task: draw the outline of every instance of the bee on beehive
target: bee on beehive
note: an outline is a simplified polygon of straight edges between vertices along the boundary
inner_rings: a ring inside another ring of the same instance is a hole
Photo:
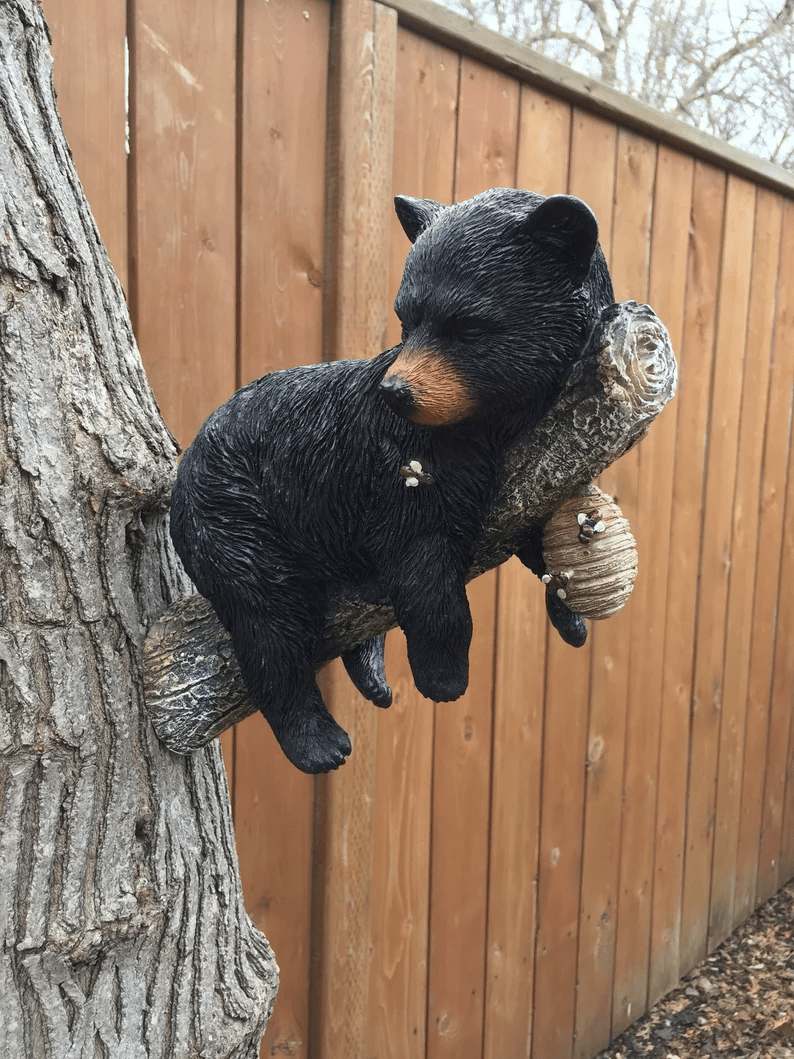
[[[631,593],[637,573],[637,549],[628,522],[613,499],[592,485],[586,495],[574,497],[564,502],[547,521],[543,531],[542,550],[547,573],[542,578],[548,589],[555,592],[569,610],[585,618],[602,619],[609,617],[622,607]]]

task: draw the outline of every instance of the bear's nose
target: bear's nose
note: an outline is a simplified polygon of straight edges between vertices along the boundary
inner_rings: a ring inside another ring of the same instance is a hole
[[[396,413],[406,417],[415,407],[414,397],[410,387],[406,381],[397,376],[390,377],[386,376],[379,385],[379,391],[382,397],[389,407]]]

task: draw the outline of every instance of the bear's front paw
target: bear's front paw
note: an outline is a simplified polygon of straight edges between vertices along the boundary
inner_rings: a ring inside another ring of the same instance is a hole
[[[283,719],[276,734],[278,740],[283,751],[292,764],[302,771],[309,774],[325,773],[336,769],[344,763],[352,748],[348,735],[323,708],[308,710]]]

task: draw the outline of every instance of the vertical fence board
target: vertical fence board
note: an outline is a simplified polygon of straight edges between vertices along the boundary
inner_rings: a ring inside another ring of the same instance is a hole
[[[568,192],[583,199],[594,212],[599,223],[599,242],[609,265],[611,261],[612,233],[612,222],[614,205],[616,152],[617,148],[617,127],[612,123],[588,113],[577,107],[572,107],[572,117]]]
[[[480,1054],[483,1031],[483,995],[485,967],[489,781],[494,633],[495,574],[490,572],[468,586],[474,622],[469,689],[460,700],[436,706],[433,784],[427,1051],[429,1059]]]
[[[379,717],[375,782],[371,931],[370,1006],[367,1055],[385,1059],[424,1059],[426,1049],[428,936],[433,727],[434,706],[416,691],[406,655],[404,636],[396,630],[387,637],[387,671],[395,701],[386,715]],[[395,110],[395,143],[414,143],[414,149],[395,152],[392,181],[394,193],[452,202],[459,57],[454,53],[403,30],[398,36],[396,93],[402,104]],[[396,294],[410,242],[392,213],[390,299]],[[391,313],[387,341],[390,345],[399,341],[399,320]]]
[[[674,986],[686,968],[681,961],[681,909],[686,821],[686,795],[689,759],[688,751],[694,658],[699,543],[702,527],[701,503],[704,475],[725,193],[725,174],[716,168],[697,162],[694,168],[686,282],[686,302],[681,346],[678,351],[679,375],[675,466],[670,544],[671,565],[665,622],[663,688],[658,777],[652,956],[655,960],[650,992],[660,994]]]
[[[584,1056],[599,1049],[610,1037],[620,844],[620,827],[625,719],[629,610],[625,610],[607,623],[590,622],[589,630],[591,658],[586,758],[584,762],[585,803],[582,836],[582,856],[574,1056]],[[618,192],[616,181],[625,179],[626,135],[605,123],[580,116],[575,124],[569,189],[596,209],[602,243],[615,284],[625,287],[623,262],[614,271],[615,246],[625,250],[624,234],[634,221],[629,208],[623,218],[614,217],[613,204]],[[602,475],[601,486],[624,504],[624,489],[630,502],[636,492],[634,460],[629,464],[622,460],[605,479]],[[602,158],[602,173],[595,172],[591,164],[594,157]],[[637,213],[645,224],[645,207]],[[621,301],[625,293],[616,291],[616,299]],[[631,519],[631,507],[625,511]]]
[[[723,672],[732,525],[732,509],[736,474],[739,419],[744,368],[744,352],[751,269],[755,187],[747,182],[729,175],[727,186],[716,342],[703,515],[691,735],[689,787],[687,797],[687,826],[682,907],[681,953],[684,967],[691,967],[706,955],[712,854],[713,850],[720,722],[724,695]]]
[[[612,1033],[620,1032],[646,1004],[652,863],[651,820],[655,807],[655,763],[657,754],[659,689],[651,658],[644,651],[649,638],[653,643],[655,572],[654,531],[647,508],[653,501],[654,436],[623,457],[601,477],[602,488],[617,499],[632,524],[640,552],[647,556],[630,601],[619,616],[594,628],[594,660],[591,710],[625,716],[625,741],[623,751],[623,775],[615,777],[619,798],[611,802],[601,821],[601,833],[607,843],[610,830],[620,832],[619,878],[616,901],[592,911],[601,921],[605,914],[615,921],[606,925],[601,943],[607,952],[614,931],[614,994],[612,1006]],[[643,302],[647,296],[657,146],[641,136],[621,130],[618,139],[615,191],[616,208],[612,228],[611,268],[617,301],[631,298]],[[609,1040],[609,1021],[605,1011],[600,1024],[596,1012],[597,1035],[590,1040],[597,1049]]]
[[[548,196],[565,192],[567,188],[572,115],[570,104],[540,91],[529,85],[522,85],[520,103],[520,121],[517,166],[517,186]]]
[[[333,31],[330,63],[327,192],[330,212],[326,250],[325,342],[328,359],[373,355],[384,348],[390,312],[387,295],[389,283],[389,232],[392,165],[397,21],[395,11],[368,0],[342,0],[333,7]]]
[[[489,866],[485,1028],[483,1052],[485,1059],[529,1056],[532,1036],[532,1007],[536,921],[541,762],[547,622],[543,590],[535,577],[514,559],[498,570],[496,681],[494,695],[494,723]],[[570,106],[527,87],[522,86],[516,184],[543,194],[553,194],[567,187]]]
[[[426,1048],[427,974],[432,768],[433,705],[416,692],[407,662],[404,638],[394,631],[387,639],[386,664],[394,699],[387,715],[379,721],[377,736],[377,765],[375,778],[371,898],[369,1014],[366,1055],[386,1059],[424,1059]]]
[[[775,340],[775,366],[779,357],[783,364],[780,378],[781,404],[785,402],[785,395],[791,393],[790,381],[794,375],[794,289],[794,202],[788,200],[783,206],[783,236],[781,244],[781,260]],[[779,864],[778,883],[782,884],[794,877],[794,718],[790,723],[787,760],[783,770],[784,792],[782,826],[782,846]],[[789,473],[786,511],[789,516],[794,509],[794,477],[789,463]],[[786,598],[790,596],[789,586],[794,573],[790,565],[786,574],[788,581],[781,576],[779,592]],[[773,398],[777,395],[776,384],[773,379]],[[789,437],[789,460],[791,460],[791,437]],[[785,650],[784,640],[779,639],[781,649]],[[785,700],[781,705],[785,710]]]
[[[648,675],[649,710],[657,711],[657,748],[651,766],[656,772],[656,798],[651,817],[646,822],[651,849],[653,877],[650,912],[648,1007],[666,991],[667,935],[660,928],[656,918],[657,886],[665,879],[659,869],[667,867],[659,856],[660,840],[656,826],[662,778],[658,766],[662,751],[664,633],[665,629],[668,579],[675,576],[676,557],[670,553],[677,420],[679,400],[675,400],[664,412],[640,450],[642,505],[647,551],[645,560],[648,604],[651,608],[650,625],[641,640],[644,656],[652,658],[653,669]],[[685,299],[693,169],[693,159],[660,145],[657,158],[648,296],[651,305],[668,328],[673,348],[677,354],[681,347]],[[685,757],[680,748],[687,730],[677,732],[679,757]],[[671,979],[677,980],[677,963]],[[624,844],[624,853],[630,855],[630,849]]]
[[[780,249],[778,296],[773,341],[774,347],[766,424],[760,504],[759,558],[750,634],[750,663],[744,741],[742,784],[733,915],[733,925],[742,922],[755,908],[761,823],[778,607],[778,593],[786,595],[779,575],[789,463],[792,399],[791,379],[794,375],[794,337],[792,333],[792,298],[784,277],[790,274],[791,249],[778,232],[773,238]],[[759,210],[777,216],[777,224],[784,223],[790,207],[770,191],[759,190]]]
[[[286,0],[243,4],[241,87],[240,253],[241,257],[240,385],[273,370],[323,359],[322,309],[325,212],[326,94],[330,7],[326,0],[310,0],[302,5]]]
[[[538,924],[535,955],[534,1014],[532,1052],[533,1059],[552,1059],[572,1055],[576,998],[578,928],[582,867],[586,738],[592,653],[590,646],[576,650],[563,643],[555,631],[549,629],[546,668],[546,688],[541,797],[540,850],[538,876]],[[599,221],[601,245],[607,255],[610,243],[616,137],[616,127],[573,108],[568,188],[591,205]],[[594,154],[602,159],[600,169],[592,164]]]
[[[44,7],[53,42],[54,74],[59,112],[80,179],[115,272],[126,290],[128,280],[126,110],[125,44],[127,13],[126,0],[46,0]]]
[[[496,573],[491,571],[468,586],[474,624],[469,690],[459,701],[436,706],[434,753],[428,1037],[428,1059],[481,1054],[483,1036],[488,858],[488,844]],[[519,89],[516,81],[464,57],[461,64],[455,184],[455,200],[465,199],[490,186],[512,186],[515,180]]]
[[[545,720],[543,734],[540,844],[538,878],[538,920],[536,937],[532,1059],[555,1059],[571,1056],[574,1027],[582,830],[590,659],[589,647],[576,650],[563,643],[555,631],[549,629],[546,672]]]
[[[322,0],[297,5],[287,0],[273,0],[266,4],[246,4],[242,6],[240,90],[240,346],[238,383],[243,384],[267,371],[322,359],[322,277],[325,218],[325,128],[329,6]],[[314,788],[314,779],[299,772],[284,757],[263,717],[256,715],[236,729],[235,821],[246,910],[272,944],[282,973],[275,1009],[262,1042],[261,1053],[308,1057]]]
[[[780,207],[774,195],[758,196],[756,209],[749,311],[747,328],[748,376],[753,382],[743,388],[736,486],[734,500],[721,724],[709,925],[709,949],[713,948],[727,937],[734,925],[733,911],[736,874],[749,675],[753,608],[760,513],[760,486],[768,405],[780,239]],[[771,556],[766,560],[778,567]]]
[[[212,9],[193,0],[179,0],[167,6],[150,0],[133,0],[131,51],[131,136],[135,211],[133,247],[137,337],[147,372],[169,426],[183,445],[188,444],[206,416],[234,391],[236,352],[236,87],[235,82],[236,8],[229,5]]]
[[[782,835],[782,845],[779,866],[779,873],[778,880],[781,885],[788,881],[794,879],[794,844],[790,838],[794,830],[794,720],[790,724],[788,750],[784,774],[784,782],[785,786],[783,810]]]
[[[397,20],[395,12],[369,0],[344,0],[334,6],[332,33],[331,123],[328,141],[334,145],[329,188],[329,238],[326,261],[332,273],[327,283],[324,309],[326,350],[331,357],[372,356],[384,347],[388,316],[390,205],[397,40]],[[354,751],[340,772],[317,778],[317,800],[310,1054],[317,1059],[365,1059],[369,1021],[370,947],[370,899],[378,709],[356,692],[338,660],[326,669],[323,681],[324,694],[332,713],[349,734]]]
[[[790,744],[794,695],[794,593],[790,590],[794,580],[794,544],[789,533],[784,532],[781,560],[771,705],[769,718],[756,896],[756,904],[768,899],[780,885],[791,877],[789,867],[781,871],[781,858],[784,848],[788,855],[787,865],[791,865],[791,848],[793,844],[792,817],[788,816],[788,831],[783,831],[787,775],[791,770]],[[776,353],[794,345],[794,298],[790,292],[794,265],[794,209],[789,201],[785,206],[780,276],[789,278],[780,293],[775,340]],[[792,473],[790,456],[784,527],[794,512],[794,477]],[[791,805],[792,793],[789,789],[788,798]]]
[[[285,1053],[303,1059],[308,1056],[309,1006],[309,974],[311,920],[313,823],[313,778],[301,773],[287,761],[262,715],[256,714],[237,727],[235,742],[235,784],[234,819],[240,868],[246,911],[258,928],[264,932],[272,946],[280,969],[280,983],[275,1008],[262,1043],[262,1055]]]
[[[543,725],[544,677],[547,625],[543,590],[535,577],[514,558],[498,570],[497,628],[488,902],[486,1005],[483,1056],[488,1059],[528,1057],[532,1034],[532,1007],[540,803],[541,754]]]

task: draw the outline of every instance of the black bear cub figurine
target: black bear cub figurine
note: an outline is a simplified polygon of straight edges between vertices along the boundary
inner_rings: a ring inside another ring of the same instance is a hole
[[[405,197],[395,199],[398,218],[412,243],[395,305],[403,329],[400,345],[371,359],[323,363],[272,373],[242,388],[210,416],[182,460],[173,493],[170,533],[187,571],[227,629],[247,687],[290,761],[304,772],[323,772],[340,766],[352,749],[347,735],[327,711],[314,677],[326,613],[344,586],[373,586],[390,601],[407,641],[409,661],[417,689],[431,700],[453,701],[466,691],[472,623],[464,584],[481,530],[495,496],[505,448],[521,430],[537,421],[555,399],[613,293],[593,214],[582,201],[562,194],[547,198],[523,190],[493,189],[454,206]],[[384,675],[382,636],[348,651],[342,658],[354,684],[377,705],[388,706],[392,696]],[[538,574],[543,570],[534,546],[518,554]]]

